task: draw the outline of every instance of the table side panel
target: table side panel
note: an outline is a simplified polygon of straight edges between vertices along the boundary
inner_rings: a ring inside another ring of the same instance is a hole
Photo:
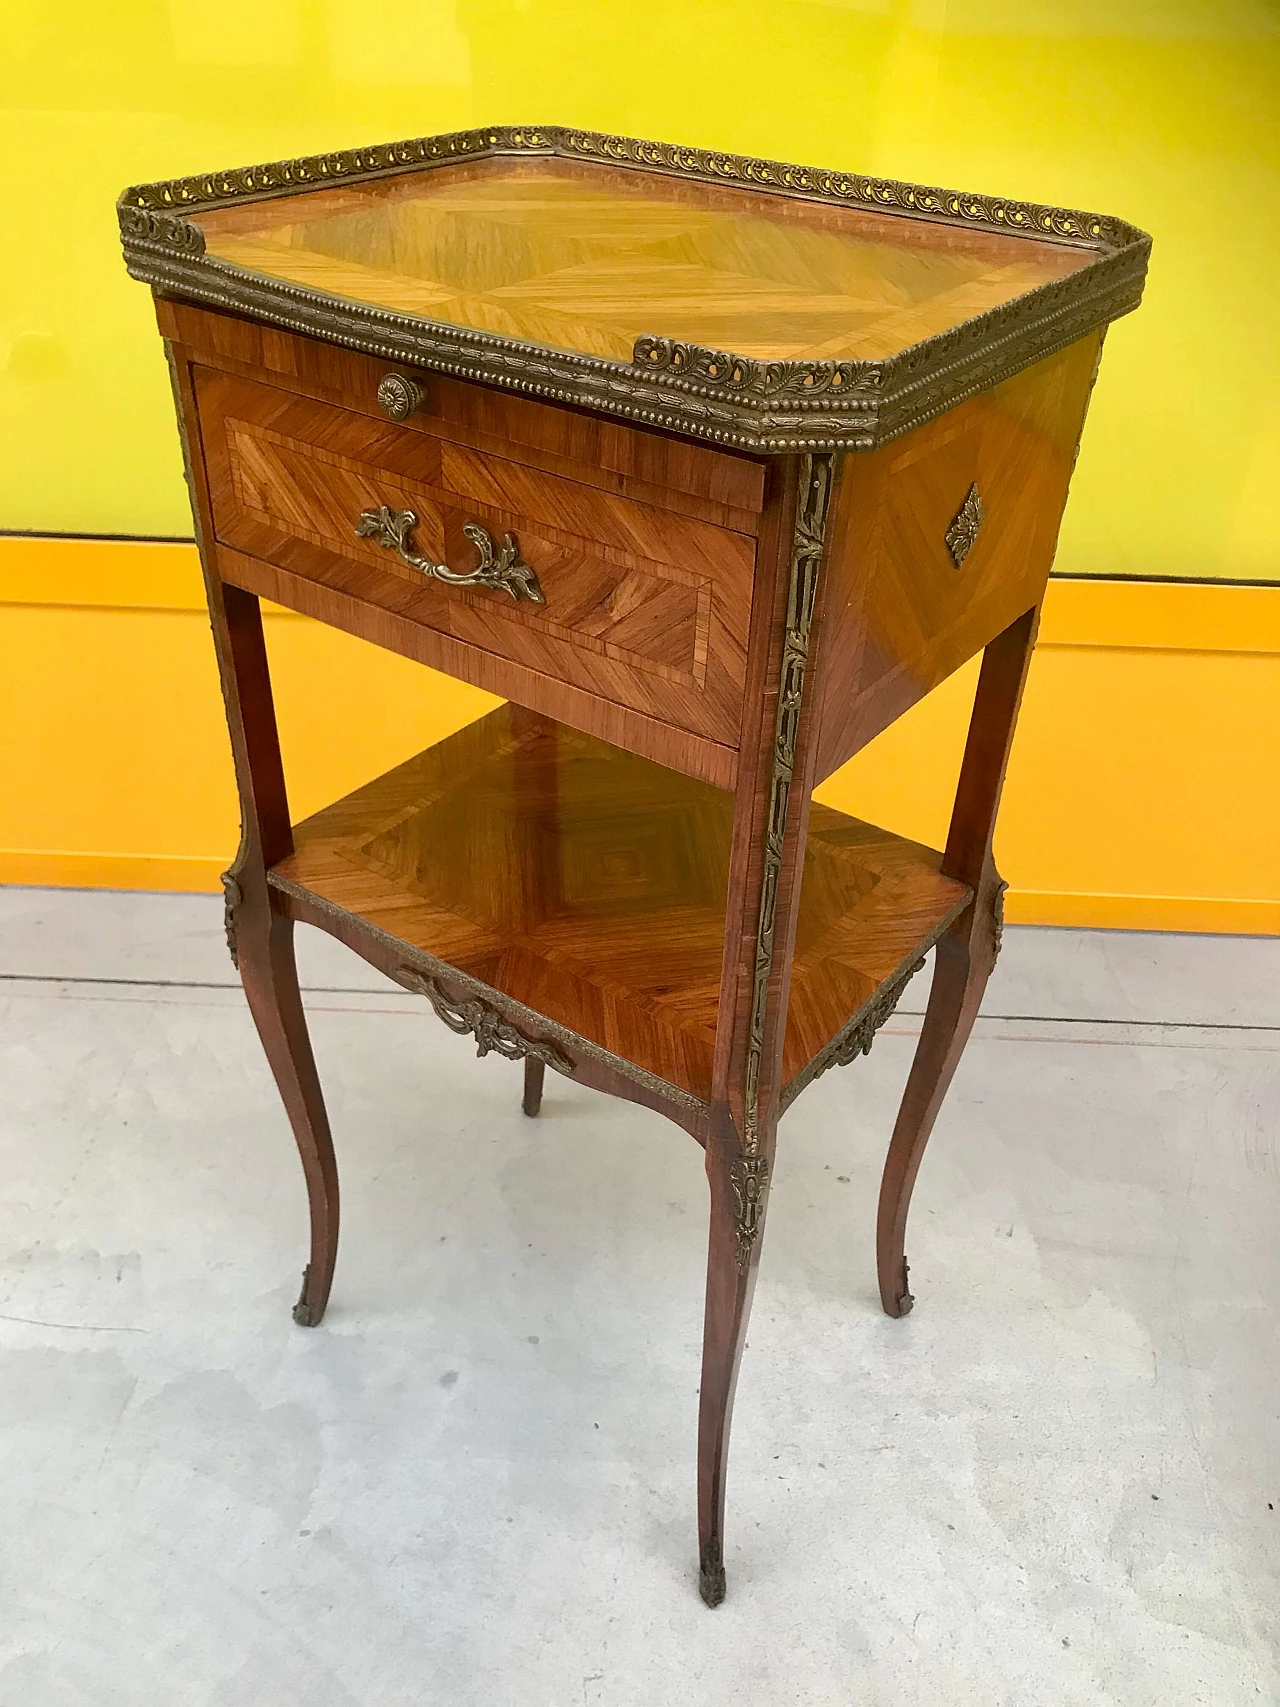
[[[815,803],[811,806],[791,975],[781,1075],[783,1089],[817,1057],[846,1022],[863,1009],[884,984],[911,968],[943,927],[969,901],[971,889],[941,873],[941,855],[934,850]]]
[[[824,649],[818,776],[825,778],[1040,599],[1051,567],[1071,473],[1100,349],[1100,332],[1084,339],[874,453],[850,458],[829,528],[827,634]],[[953,533],[962,560],[956,561],[947,539],[976,487],[982,515],[969,548]]]

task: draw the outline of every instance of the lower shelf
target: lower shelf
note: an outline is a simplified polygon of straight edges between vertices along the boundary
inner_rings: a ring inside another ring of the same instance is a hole
[[[732,795],[507,704],[296,826],[294,854],[272,869],[272,881],[455,969],[692,1097],[710,1098],[733,807]],[[968,888],[940,875],[937,852],[814,804],[807,847],[784,1054],[784,1084],[802,1085],[883,988],[902,978],[969,899]]]

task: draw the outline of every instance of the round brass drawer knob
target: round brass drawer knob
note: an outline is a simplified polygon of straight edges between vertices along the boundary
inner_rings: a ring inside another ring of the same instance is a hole
[[[384,414],[393,421],[406,421],[424,404],[425,396],[424,389],[412,380],[398,373],[389,373],[381,379],[377,389],[377,401]]]

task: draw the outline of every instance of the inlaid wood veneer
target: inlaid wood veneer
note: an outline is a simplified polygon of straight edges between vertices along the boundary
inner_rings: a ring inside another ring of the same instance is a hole
[[[742,188],[691,184],[594,164],[539,159],[499,161],[483,169],[467,165],[315,192],[303,203],[258,202],[196,213],[209,255],[240,267],[354,300],[596,355],[628,359],[638,336],[659,329],[674,338],[770,360],[889,356],[1088,263],[1087,253],[1052,243],[957,230],[941,243],[938,231],[872,214],[760,196]]]
[[[734,811],[732,796],[535,715],[507,705],[294,827],[294,852],[271,873],[502,994],[707,1103],[710,1098]],[[884,985],[905,970],[971,899],[967,887],[941,875],[939,853],[817,805],[810,819],[783,1057],[783,1082],[798,1076]]]
[[[196,386],[216,537],[222,543],[353,595],[475,647],[723,744],[736,746],[754,573],[755,539],[516,462],[321,404],[200,368]],[[464,571],[477,557],[463,529],[478,522],[497,539],[510,532],[539,581],[546,603],[519,602],[496,590],[460,588],[429,579],[356,530],[364,510],[385,506],[415,514],[415,550]]]
[[[1139,302],[1150,240],[1126,223],[1100,215],[555,127],[501,126],[130,188],[118,207],[129,270],[152,285],[171,364],[242,806],[243,841],[226,878],[228,940],[299,1148],[311,1212],[310,1254],[294,1319],[318,1325],[336,1272],[338,1168],[292,957],[296,921],[323,928],[387,973],[479,1051],[525,1061],[524,1114],[539,1117],[546,1068],[671,1118],[703,1146],[710,1207],[698,1436],[699,1591],[710,1606],[725,1597],[723,1537],[729,1420],[778,1152],[778,1116],[820,1074],[865,1052],[931,949],[935,961],[925,1020],[886,1159],[876,1230],[881,1303],[895,1317],[912,1307],[903,1242],[913,1182],[1000,946],[1002,883],[992,853],[999,798],[1071,471],[1106,326]],[[258,600],[264,597],[501,695],[507,705],[295,826],[288,807]],[[946,847],[934,851],[811,802],[813,786],[977,652],[983,662]]]

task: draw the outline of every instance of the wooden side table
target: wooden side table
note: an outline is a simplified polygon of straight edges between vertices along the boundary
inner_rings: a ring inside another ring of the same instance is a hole
[[[493,128],[129,189],[118,207],[129,271],[152,285],[172,369],[242,803],[243,842],[226,880],[228,940],[303,1158],[313,1229],[296,1321],[319,1323],[335,1269],[339,1201],[334,1152],[300,999],[291,938],[296,919],[333,933],[487,1051],[525,1060],[525,1113],[537,1114],[545,1067],[665,1113],[705,1147],[710,1223],[698,1457],[701,1594],[713,1606],[724,1596],[722,1529],[728,1416],[760,1251],[779,1115],[816,1075],[865,1051],[929,949],[937,950],[928,1010],[886,1163],[877,1229],[881,1299],[891,1316],[910,1309],[903,1235],[914,1176],[999,948],[1002,885],[992,858],[992,830],[1040,605],[1105,326],[1139,303],[1150,240],[1116,219],[558,128]],[[503,695],[509,704],[296,826],[288,811],[258,605],[264,597]],[[940,853],[810,802],[812,788],[978,650],[985,650],[947,845]]]

